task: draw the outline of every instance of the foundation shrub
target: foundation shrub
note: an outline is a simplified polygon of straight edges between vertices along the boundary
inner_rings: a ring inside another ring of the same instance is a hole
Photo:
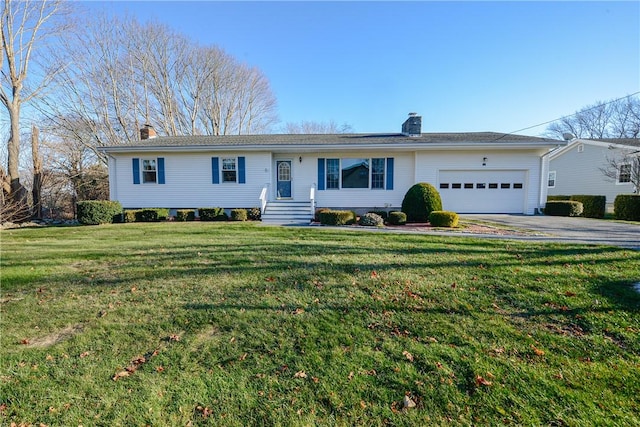
[[[640,195],[635,195],[630,194],[626,195],[619,195],[615,198],[614,203],[614,212],[616,219],[634,221],[640,221]]]
[[[457,226],[459,221],[459,217],[457,213],[448,211],[432,211],[429,216],[429,222],[432,226],[437,227],[447,227],[452,228]]]
[[[547,201],[544,211],[545,215],[556,216],[576,217],[581,215],[583,211],[583,207],[582,203],[575,201]]]
[[[188,210],[182,209],[184,210],[177,210],[176,213],[175,220],[178,221],[194,221],[195,219],[195,210]]]
[[[428,183],[417,183],[410,188],[405,195],[402,204],[402,211],[407,215],[407,222],[427,222],[429,215],[432,211],[437,211],[442,210],[442,203],[440,195],[436,188],[432,185]]]
[[[247,210],[245,209],[238,208],[236,209],[232,209],[230,212],[230,219],[233,221],[247,221],[248,217]]]
[[[365,214],[361,217],[359,221],[359,225],[364,226],[380,227],[384,225],[384,219],[379,215],[375,213],[371,212]]]
[[[228,220],[228,216],[223,208],[217,207],[212,208],[198,208],[199,216],[201,221],[224,221]]]
[[[119,222],[122,214],[122,207],[120,203],[116,201],[92,200],[90,201],[81,201],[77,203],[77,219],[81,224],[92,225]]]
[[[582,203],[583,207],[583,211],[582,216],[589,218],[604,218],[606,209],[606,196],[592,195],[572,195],[570,198],[571,201],[576,201]]]
[[[387,223],[391,225],[402,225],[406,224],[407,220],[407,216],[404,212],[398,211],[393,211],[388,214]]]
[[[319,214],[320,223],[324,225],[350,225],[356,223],[356,216],[353,211],[343,210],[327,210]]]

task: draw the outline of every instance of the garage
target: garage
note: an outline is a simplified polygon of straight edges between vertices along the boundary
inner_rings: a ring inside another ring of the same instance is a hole
[[[459,213],[526,213],[525,209],[527,174],[527,170],[440,170],[438,175],[439,179],[438,187],[442,200],[444,210],[453,211]]]

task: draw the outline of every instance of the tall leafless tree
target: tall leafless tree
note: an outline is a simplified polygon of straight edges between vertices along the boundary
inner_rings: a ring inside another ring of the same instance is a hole
[[[50,60],[48,53],[53,41],[65,33],[69,26],[68,15],[68,5],[61,0],[4,0],[1,19],[2,25],[1,37],[2,75],[0,90],[0,101],[8,112],[10,124],[9,138],[7,142],[7,176],[10,183],[11,197],[23,199],[26,193],[20,182],[19,169],[21,145],[20,136],[21,113],[24,106],[42,93],[47,86],[61,69],[60,63]]]
[[[599,102],[586,107],[571,115],[552,123],[547,129],[546,135],[553,138],[562,139],[565,134],[571,134],[578,138],[589,139],[620,138],[640,138],[640,96],[629,96],[619,99],[606,102]]]
[[[332,120],[328,122],[304,121],[296,123],[290,122],[286,123],[283,130],[284,133],[293,134],[340,134],[353,132],[353,128],[348,124],[339,125]]]

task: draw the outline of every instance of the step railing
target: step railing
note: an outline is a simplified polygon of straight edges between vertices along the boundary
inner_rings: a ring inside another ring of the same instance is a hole
[[[267,205],[268,193],[268,189],[269,185],[267,182],[263,187],[260,194],[259,198],[260,204],[261,214],[264,214]]]

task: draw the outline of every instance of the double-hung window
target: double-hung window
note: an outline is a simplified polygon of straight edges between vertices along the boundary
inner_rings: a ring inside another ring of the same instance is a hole
[[[617,182],[621,184],[624,183],[630,183],[631,181],[632,164],[622,164],[619,166],[618,173],[618,178]]]
[[[340,159],[327,159],[326,162],[327,171],[326,174],[326,189],[339,189],[340,179]]]
[[[237,182],[237,171],[236,158],[222,158],[222,182],[233,182],[233,183]]]
[[[157,183],[157,172],[156,159],[142,159],[142,183]]]
[[[556,179],[556,171],[550,171],[548,174],[548,186],[549,188],[553,188],[555,187]]]

